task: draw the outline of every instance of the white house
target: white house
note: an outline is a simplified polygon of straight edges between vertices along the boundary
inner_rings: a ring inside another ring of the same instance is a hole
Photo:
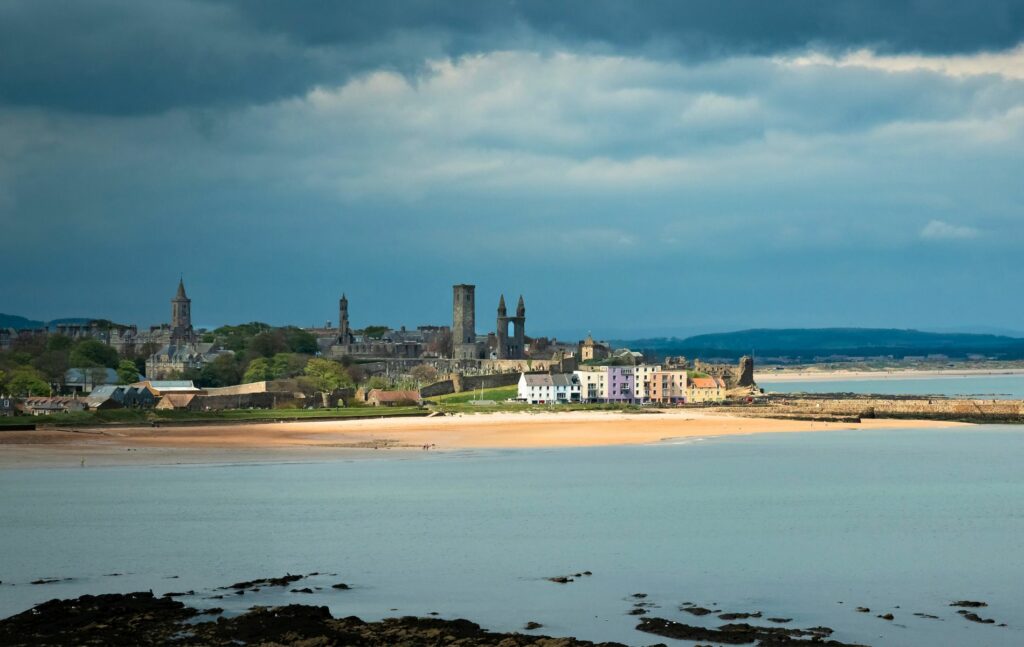
[[[522,373],[518,385],[518,399],[532,404],[542,404],[580,402],[580,382],[574,374],[532,374]]]

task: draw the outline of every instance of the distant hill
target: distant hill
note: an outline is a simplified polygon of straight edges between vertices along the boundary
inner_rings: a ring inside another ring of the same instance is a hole
[[[45,322],[35,320],[31,320],[21,316],[4,314],[0,313],[0,328],[13,328],[18,329],[35,328],[39,328],[45,325]]]
[[[93,319],[87,318],[76,317],[56,319],[49,322],[29,319],[21,316],[4,314],[0,313],[0,328],[29,329],[40,328],[45,326],[51,328],[59,324],[87,323]]]
[[[1024,358],[1024,338],[987,334],[925,332],[916,330],[856,328],[824,328],[820,329],[755,329],[724,333],[706,334],[683,338],[659,338],[618,341],[615,345],[650,352],[658,356],[679,355],[690,357],[708,357],[735,358],[752,352],[761,357],[786,357],[805,360],[836,355],[865,357],[890,355],[897,358],[935,354],[957,357],[975,354],[1011,359]]]

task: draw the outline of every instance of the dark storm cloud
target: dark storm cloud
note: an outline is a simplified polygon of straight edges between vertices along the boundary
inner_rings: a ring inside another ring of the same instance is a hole
[[[635,2],[582,0],[554,3],[543,0],[511,2],[321,2],[118,0],[83,2],[48,0],[15,0],[0,4],[0,103],[106,114],[159,112],[170,108],[248,105],[303,93],[316,84],[339,84],[357,72],[384,67],[408,73],[417,70],[426,57],[454,56],[497,49],[581,48],[673,58],[704,59],[742,54],[770,54],[811,46],[831,52],[867,46],[879,52],[963,53],[1009,48],[1024,39],[1024,3],[1013,0],[984,2],[918,1],[838,1],[794,0],[756,3],[737,0],[692,2],[660,1]]]

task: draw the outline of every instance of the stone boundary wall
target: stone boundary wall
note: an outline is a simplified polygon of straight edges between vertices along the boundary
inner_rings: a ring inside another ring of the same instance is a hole
[[[234,409],[247,409],[252,408],[267,409],[278,408],[286,406],[304,406],[306,399],[298,399],[290,392],[257,392],[253,393],[230,395],[198,395],[193,399],[188,408],[194,411],[218,411]]]
[[[298,386],[295,380],[276,380],[272,381],[263,381],[243,384],[225,387],[211,388],[204,389],[206,395],[215,396],[242,395],[249,394],[273,392],[290,392],[299,391]]]
[[[885,417],[938,416],[971,418],[998,417],[1024,417],[1024,400],[989,400],[926,398],[915,399],[901,398],[812,398],[771,398],[764,408],[774,413],[816,414]]]
[[[445,380],[423,387],[420,391],[421,397],[425,398],[456,393],[484,388],[484,389],[515,385],[519,382],[520,372],[513,373],[497,373],[489,375],[467,376],[454,376],[450,379]]]

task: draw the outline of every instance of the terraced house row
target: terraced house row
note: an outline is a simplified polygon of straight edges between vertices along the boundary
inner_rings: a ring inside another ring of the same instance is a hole
[[[587,403],[652,404],[678,404],[720,402],[726,397],[726,384],[719,376],[693,375],[682,369],[665,369],[656,365],[633,366],[603,366],[585,367],[572,373],[552,374],[538,374],[522,373],[518,385],[517,400],[533,404]]]

